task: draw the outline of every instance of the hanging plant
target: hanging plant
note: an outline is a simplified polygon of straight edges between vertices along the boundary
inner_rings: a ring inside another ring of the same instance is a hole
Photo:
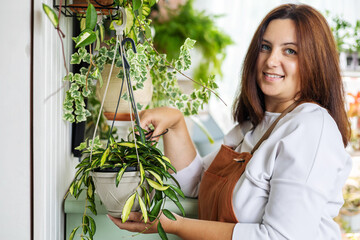
[[[84,213],[81,225],[73,229],[69,239],[72,240],[76,233],[81,229],[80,237],[83,238],[93,239],[96,231],[96,224],[93,218],[89,215],[89,211],[95,215],[97,215],[94,192],[96,189],[92,172],[100,170],[114,171],[115,175],[113,185],[117,187],[121,181],[127,169],[134,168],[140,173],[139,183],[135,190],[129,193],[123,208],[121,212],[122,223],[126,221],[134,205],[138,201],[140,211],[141,211],[145,222],[157,220],[162,212],[168,219],[177,220],[170,211],[164,208],[165,201],[169,199],[174,202],[185,217],[185,211],[179,200],[179,197],[185,198],[176,179],[167,171],[171,170],[176,172],[169,159],[163,155],[161,151],[156,148],[157,143],[155,141],[147,140],[143,143],[137,134],[137,140],[126,140],[115,141],[112,137],[107,147],[103,147],[98,137],[93,140],[83,142],[76,150],[81,150],[86,157],[76,166],[77,171],[74,179],[70,186],[69,193],[77,199],[81,193],[86,194]],[[158,232],[162,239],[167,239],[160,222],[158,224]],[[176,185],[167,183],[169,179],[173,180]],[[89,157],[92,151],[92,159]],[[119,191],[125,191],[120,188]]]

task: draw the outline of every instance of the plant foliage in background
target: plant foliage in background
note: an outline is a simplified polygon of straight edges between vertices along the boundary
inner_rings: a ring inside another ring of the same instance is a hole
[[[183,112],[185,116],[197,114],[202,105],[208,102],[210,95],[209,89],[214,89],[218,88],[212,76],[199,83],[208,88],[195,89],[191,94],[186,94],[182,93],[178,85],[176,75],[177,71],[169,68],[169,64],[165,59],[165,55],[158,55],[147,41],[143,44],[138,44],[136,55],[130,48],[127,52],[127,56],[130,66],[130,76],[133,82],[133,90],[142,89],[149,69],[154,87],[153,97],[151,102],[152,107],[165,106],[174,106]],[[63,79],[71,82],[71,86],[67,93],[63,104],[64,112],[64,119],[71,122],[77,121],[78,122],[84,121],[90,116],[90,112],[85,108],[84,98],[96,93],[89,90],[94,88],[95,80],[100,81],[100,87],[102,84],[101,72],[106,64],[111,64],[114,55],[115,39],[108,40],[110,41],[105,41],[108,47],[103,47],[90,59],[91,54],[83,47],[79,48],[77,52],[72,55],[71,60],[71,64],[80,64],[84,62],[90,65],[87,69],[84,67],[80,69],[80,73],[70,73]],[[176,67],[178,71],[183,71],[189,68],[191,64],[190,51],[193,48],[195,41],[187,39],[184,44],[180,49],[180,54],[178,59],[173,60],[170,64]],[[122,78],[124,74],[122,70],[122,63],[119,52],[116,50],[115,61],[115,71],[119,71],[117,77]],[[139,111],[145,107],[138,104]],[[127,95],[123,95],[123,99],[127,100]]]
[[[327,10],[325,14],[328,20],[339,52],[346,52],[351,53],[356,52],[360,53],[360,20],[356,21],[355,25],[353,25],[349,22],[342,16],[338,15],[333,15]]]
[[[184,5],[180,6],[180,9],[172,10],[168,10],[169,18],[165,21],[160,20],[154,16],[153,21],[153,25],[155,29],[154,44],[159,51],[167,54],[168,59],[176,58],[179,54],[178,50],[187,37],[196,40],[196,48],[199,49],[202,55],[202,59],[197,67],[195,65],[194,75],[194,79],[206,79],[211,75],[217,75],[221,76],[221,66],[225,56],[225,51],[227,46],[233,43],[230,37],[218,28],[215,23],[215,18],[220,16],[216,16],[206,15],[205,11],[198,11],[193,8],[193,0],[188,0]]]
[[[133,1],[115,1],[116,4],[125,9],[126,15],[126,27],[124,31],[124,36],[133,38],[137,45],[137,52],[135,55],[131,50],[127,51],[127,57],[131,66],[131,78],[134,82],[133,86],[134,90],[142,88],[146,77],[146,74],[149,70],[154,88],[154,93],[150,107],[165,106],[172,106],[181,110],[186,116],[197,114],[199,110],[204,104],[208,103],[211,92],[218,88],[214,76],[202,77],[193,82],[197,82],[200,87],[189,94],[183,94],[178,85],[176,74],[189,68],[191,64],[190,51],[194,46],[195,41],[185,38],[182,39],[182,43],[178,46],[178,58],[169,61],[165,54],[160,54],[153,46],[150,26],[151,20],[148,18],[151,7],[158,1],[142,0],[135,0]],[[80,122],[84,121],[91,116],[90,110],[86,109],[85,98],[93,97],[95,81],[99,81],[102,86],[101,72],[105,63],[111,63],[114,56],[115,39],[107,42],[107,47],[100,47],[103,25],[101,21],[97,22],[97,15],[96,10],[90,2],[86,14],[85,27],[79,35],[73,38],[78,49],[71,57],[71,64],[76,64],[85,63],[89,66],[81,68],[79,73],[75,73],[69,72],[63,79],[71,83],[63,104],[64,119],[70,122]],[[116,66],[121,67],[120,55],[116,52]],[[121,70],[117,70],[119,79],[124,75]],[[119,24],[121,24],[121,20],[112,19]],[[211,50],[214,54],[214,46],[212,45]],[[220,42],[227,40],[221,39],[216,40]],[[113,25],[111,23],[109,31],[111,31]],[[139,106],[140,110],[146,106]],[[221,63],[217,60],[215,65]],[[209,52],[210,48],[205,51]],[[93,50],[91,46],[95,47]]]
[[[95,170],[100,169],[116,169],[117,173],[115,183],[117,187],[125,171],[129,167],[136,167],[140,172],[141,180],[138,187],[143,190],[145,196],[140,196],[136,190],[131,194],[126,202],[122,211],[122,222],[125,222],[128,218],[132,207],[136,198],[139,202],[145,224],[148,220],[153,221],[157,219],[162,212],[168,219],[176,220],[175,216],[168,210],[164,208],[165,201],[169,199],[174,202],[185,217],[184,209],[179,200],[178,196],[185,197],[176,180],[168,171],[170,169],[175,172],[177,171],[171,164],[170,160],[162,154],[162,152],[156,148],[156,141],[147,140],[143,144],[137,135],[137,141],[126,141],[122,139],[117,142],[111,138],[107,148],[102,146],[98,137],[94,140],[92,155],[92,159],[90,163],[90,156],[92,141],[82,143],[77,149],[83,152],[86,157],[78,164],[75,178],[70,186],[69,193],[77,199],[83,191],[86,195],[86,203],[81,225],[73,229],[69,239],[72,240],[78,230],[82,230],[80,235],[81,239],[92,239],[96,231],[96,223],[89,213],[97,215],[94,192],[95,188],[93,178],[90,173]],[[159,234],[162,239],[167,239],[166,234],[162,227],[160,222],[158,222],[158,230]],[[178,185],[168,184],[164,182],[171,179]],[[151,200],[151,196],[154,191],[154,196]],[[137,153],[139,157],[139,163],[137,157]]]

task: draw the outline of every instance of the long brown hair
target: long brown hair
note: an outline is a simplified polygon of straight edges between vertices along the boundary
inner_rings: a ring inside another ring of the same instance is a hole
[[[345,109],[344,92],[343,85],[340,73],[338,54],[333,36],[325,18],[316,10],[308,5],[300,4],[284,4],[271,11],[263,20],[257,29],[251,42],[243,64],[240,93],[235,101],[233,108],[233,116],[234,120],[240,123],[250,120],[254,126],[260,123],[264,116],[265,110],[264,96],[256,81],[256,64],[260,50],[262,39],[268,24],[275,19],[290,19],[294,21],[296,27],[298,47],[298,55],[301,91],[299,101],[310,101],[315,102],[327,109],[330,114],[336,122],[342,136],[343,142],[346,147],[350,136],[350,126]]]

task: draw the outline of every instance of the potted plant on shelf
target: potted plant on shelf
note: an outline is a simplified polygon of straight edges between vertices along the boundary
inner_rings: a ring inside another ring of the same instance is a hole
[[[352,30],[352,26],[350,22],[346,21],[343,17],[338,15],[330,16],[330,12],[328,11],[327,10],[326,15],[331,18],[330,19],[330,25],[336,44],[340,59],[340,67],[344,70],[352,70],[353,66],[353,50],[354,50],[351,43],[350,43],[352,35],[351,30]]]
[[[350,177],[347,181],[343,189],[344,204],[341,209],[340,211],[340,215],[344,223],[343,223],[349,231],[356,232],[360,231],[360,179],[358,178],[354,178]]]
[[[355,39],[354,47],[356,50],[356,65],[355,70],[360,71],[360,20],[357,20],[354,29],[354,41]]]

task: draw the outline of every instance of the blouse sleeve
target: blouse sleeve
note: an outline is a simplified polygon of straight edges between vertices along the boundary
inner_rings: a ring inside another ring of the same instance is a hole
[[[341,194],[341,190],[351,168],[351,159],[344,149],[342,138],[335,122],[324,110],[319,109],[315,118],[304,115],[294,119],[290,129],[276,144],[274,150],[276,154],[273,173],[269,182],[270,186],[268,202],[265,208],[261,224],[251,224],[237,223],[233,232],[233,239],[297,239],[301,240],[308,239],[319,239],[320,223],[334,217],[338,214],[339,206],[329,210],[333,200]]]

